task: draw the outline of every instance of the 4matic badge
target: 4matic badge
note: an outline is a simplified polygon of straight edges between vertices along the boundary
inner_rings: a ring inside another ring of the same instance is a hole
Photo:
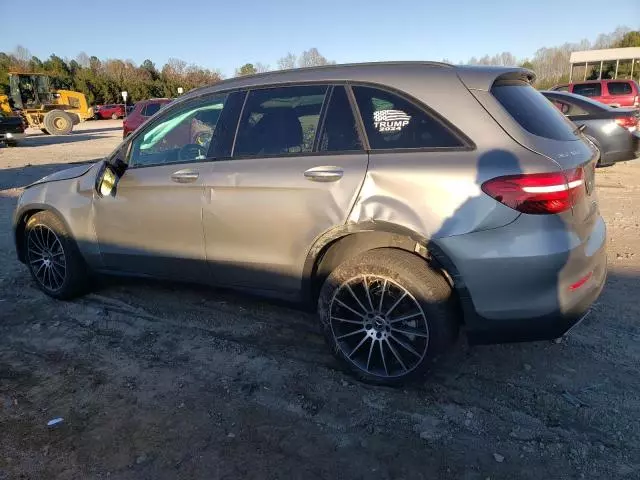
[[[400,131],[410,123],[411,116],[400,110],[382,110],[374,112],[374,127],[381,132],[391,132]]]

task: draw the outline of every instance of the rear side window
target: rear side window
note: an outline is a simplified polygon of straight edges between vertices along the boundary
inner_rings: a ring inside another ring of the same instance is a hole
[[[409,101],[393,93],[376,88],[360,86],[354,86],[353,89],[366,131],[370,146],[373,150],[386,149],[400,149],[462,147],[462,142],[448,128],[428,113]]]
[[[364,150],[359,136],[355,117],[352,110],[345,88],[342,86],[336,86],[333,90],[320,136],[318,150],[324,152],[353,151]]]
[[[519,84],[505,84],[492,87],[491,92],[509,114],[528,132],[541,137],[564,141],[577,139],[572,125],[552,103],[530,85],[517,83]]]
[[[142,115],[148,117],[153,115],[159,111],[162,104],[158,103],[149,103],[144,107],[142,111]]]
[[[573,88],[573,92],[572,93],[588,97],[594,97],[601,96],[602,92],[601,83],[586,83],[584,84],[575,84]]]
[[[254,90],[250,92],[245,105],[239,127],[233,156],[259,156],[296,154],[312,152],[320,115],[328,87],[324,86],[295,86]]]
[[[610,95],[628,95],[632,94],[632,88],[630,82],[609,82],[607,85],[608,90]]]

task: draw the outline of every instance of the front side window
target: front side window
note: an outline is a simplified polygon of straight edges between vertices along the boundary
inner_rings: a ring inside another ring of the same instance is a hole
[[[610,95],[628,95],[632,94],[632,88],[630,82],[609,82],[607,85],[608,90]]]
[[[360,86],[354,86],[353,89],[366,131],[370,146],[373,150],[384,149],[430,148],[462,147],[462,143],[450,130],[434,117],[407,100],[393,93],[376,88]]]
[[[575,84],[573,88],[573,92],[572,93],[588,97],[594,97],[601,96],[602,92],[601,85],[600,83],[586,83],[584,84]]]
[[[244,108],[238,131],[234,152],[234,156],[258,156],[296,154],[312,152],[320,115],[328,87],[324,86],[293,86],[291,87],[270,88],[250,91]]]
[[[140,166],[157,165],[188,161],[205,160],[219,118],[228,97],[227,95],[218,95],[204,100],[199,99],[179,108],[169,112],[165,117],[156,121],[147,127],[145,132],[136,137],[132,144],[129,166]]]

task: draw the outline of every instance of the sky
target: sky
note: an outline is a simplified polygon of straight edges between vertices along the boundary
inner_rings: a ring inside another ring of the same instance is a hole
[[[611,33],[618,25],[640,28],[640,0],[605,2],[601,0],[583,0],[576,2],[553,0],[474,0],[253,0],[172,0],[67,0],[52,9],[50,1],[28,0],[28,10],[38,14],[10,15],[0,23],[0,51],[13,51],[19,43],[43,61],[52,53],[71,59],[81,52],[101,58],[130,59],[139,64],[149,57],[159,69],[171,56],[231,75],[242,64],[260,62],[276,68],[278,59],[290,52],[296,54],[314,47],[324,56],[339,63],[392,60],[449,60],[456,63],[475,57],[509,51],[519,58],[531,57],[538,48],[589,39],[593,41],[599,33]],[[49,17],[38,21],[37,29],[24,29],[28,18]],[[10,5],[18,5],[14,0],[0,0],[0,12]]]

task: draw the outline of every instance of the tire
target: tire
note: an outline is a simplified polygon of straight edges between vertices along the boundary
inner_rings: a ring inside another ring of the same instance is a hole
[[[117,114],[115,113],[114,112],[111,116],[112,121],[113,120],[117,120],[119,118]]]
[[[24,249],[26,262],[32,277],[39,289],[51,297],[64,300],[71,299],[85,292],[88,281],[87,268],[74,240],[67,230],[63,222],[54,214],[48,211],[41,211],[30,217],[27,222],[24,234]]]
[[[55,135],[67,135],[72,131],[73,125],[73,119],[69,114],[62,110],[51,110],[44,116],[44,124],[49,133]]]
[[[341,264],[331,273],[322,286],[318,302],[318,312],[323,333],[333,353],[344,368],[362,381],[386,385],[398,385],[424,375],[429,365],[451,346],[457,336],[459,324],[451,287],[443,276],[429,267],[423,259],[406,251],[384,248],[365,252]]]
[[[41,128],[40,130],[46,135],[49,135],[50,134],[46,128]]]
[[[95,115],[94,113],[93,120],[100,120],[100,116],[96,113]]]

